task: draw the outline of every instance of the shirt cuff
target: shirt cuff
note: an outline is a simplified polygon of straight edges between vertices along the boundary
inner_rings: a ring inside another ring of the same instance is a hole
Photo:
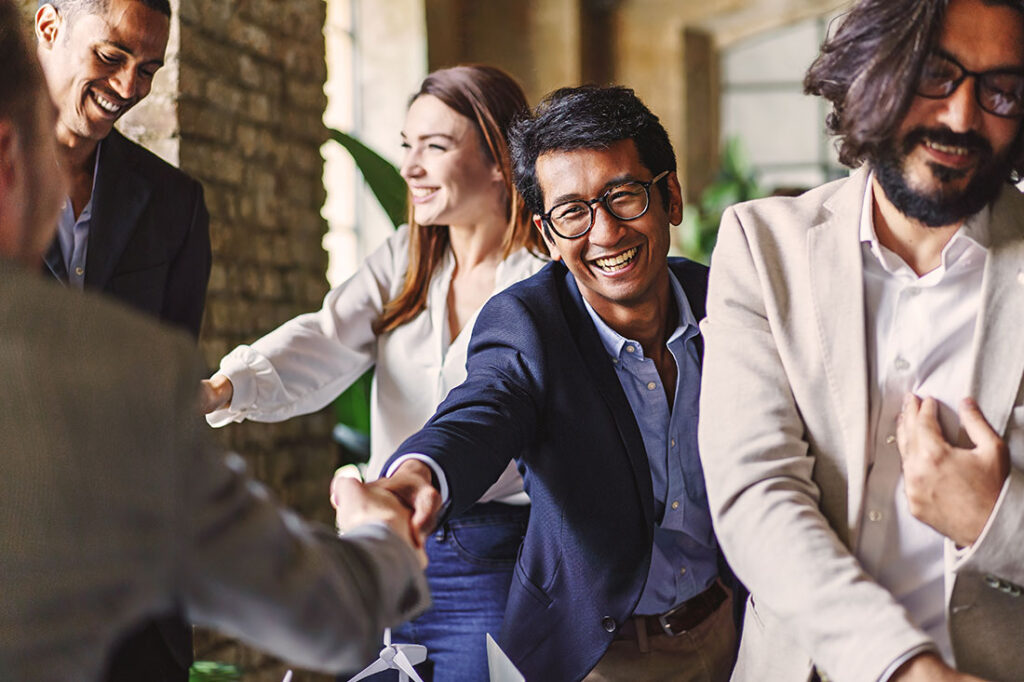
[[[449,489],[445,475],[441,467],[431,458],[425,455],[418,453],[411,453],[399,457],[388,469],[383,476],[388,477],[392,476],[402,463],[410,459],[420,461],[427,465],[432,471],[438,486],[442,504],[446,506],[449,502]]]

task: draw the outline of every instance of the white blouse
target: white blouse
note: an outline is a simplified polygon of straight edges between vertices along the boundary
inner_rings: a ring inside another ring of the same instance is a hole
[[[207,414],[209,424],[216,427],[246,419],[271,423],[324,408],[372,366],[376,366],[371,395],[371,453],[367,478],[377,478],[385,461],[403,441],[426,423],[450,389],[465,380],[467,347],[479,310],[474,313],[454,340],[450,340],[446,303],[456,259],[449,248],[430,281],[425,310],[408,322],[378,337],[371,328],[386,304],[400,292],[408,264],[409,227],[403,226],[369,257],[350,279],[327,293],[321,310],[296,317],[250,345],[239,346],[222,359],[219,372],[232,380],[233,396],[230,407]],[[494,293],[537,272],[547,262],[522,248],[509,255],[497,268]],[[524,504],[528,502],[513,462],[503,475],[480,500]]]

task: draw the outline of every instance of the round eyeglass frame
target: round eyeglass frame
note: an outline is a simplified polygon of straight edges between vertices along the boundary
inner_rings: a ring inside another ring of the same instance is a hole
[[[596,214],[596,204],[601,204],[609,214],[619,220],[630,221],[638,219],[646,214],[650,206],[650,187],[669,174],[671,170],[664,170],[649,181],[633,180],[621,183],[608,189],[599,196],[593,199],[576,199],[559,203],[554,206],[547,212],[540,215],[541,220],[554,232],[561,238],[571,240],[583,237],[593,228]],[[552,213],[558,208],[573,203],[581,203],[586,205],[590,212],[590,219],[588,227],[581,232],[572,236],[565,235],[558,231],[551,219]],[[618,215],[609,205],[607,201],[609,195],[617,189],[629,184],[637,184],[643,187],[646,199],[644,209],[635,216],[625,217]]]
[[[1020,112],[1013,114],[1000,113],[989,108],[986,104],[982,95],[983,83],[986,76],[1003,75],[1015,75],[1024,77],[1024,70],[1018,69],[995,69],[979,72],[969,70],[951,55],[943,51],[934,51],[928,58],[938,57],[956,67],[960,73],[958,77],[946,82],[946,94],[930,94],[921,91],[920,81],[915,89],[917,95],[930,99],[938,100],[948,98],[956,91],[968,76],[973,77],[974,81],[974,95],[979,107],[985,112],[998,117],[1008,119],[1017,119],[1024,118],[1024,107]]]

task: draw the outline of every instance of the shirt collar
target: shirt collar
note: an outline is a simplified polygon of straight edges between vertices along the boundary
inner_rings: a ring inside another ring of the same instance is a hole
[[[968,217],[943,249],[941,269],[944,270],[964,254],[971,251],[987,252],[989,241],[989,228],[991,213],[991,207],[987,205],[980,211]],[[872,254],[880,263],[885,270],[891,273],[906,266],[898,256],[879,242],[874,224],[873,215],[874,200],[873,189],[874,171],[868,175],[860,218],[859,229],[860,241],[869,248]]]
[[[586,309],[594,323],[600,339],[609,355],[614,359],[618,359],[622,354],[624,346],[629,344],[635,347],[634,356],[642,358],[644,354],[639,342],[625,338],[609,326],[596,312],[583,296],[583,302]],[[681,286],[673,272],[669,268],[669,277],[672,294],[678,310],[678,321],[677,326],[669,338],[668,345],[681,337],[689,338],[699,333],[696,320]]]

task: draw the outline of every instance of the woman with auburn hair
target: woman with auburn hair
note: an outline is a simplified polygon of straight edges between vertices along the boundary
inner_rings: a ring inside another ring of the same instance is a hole
[[[369,368],[375,367],[371,412],[371,453],[367,478],[378,478],[382,464],[401,442],[425,424],[449,390],[465,379],[467,346],[478,311],[491,295],[536,272],[545,264],[543,243],[514,187],[506,137],[511,121],[528,106],[521,88],[509,75],[494,67],[475,65],[438,70],[428,75],[410,102],[401,136],[405,155],[400,172],[409,186],[410,220],[364,261],[357,273],[327,294],[321,310],[292,319],[249,346],[238,347],[222,359],[218,373],[203,383],[204,408],[213,427],[240,420],[277,421],[322,409]],[[507,471],[475,506],[445,524],[427,539],[428,575],[434,608],[393,632],[394,640],[426,644],[430,663],[422,673],[427,680],[487,680],[485,632],[498,633],[516,556],[529,516],[528,500],[513,462]]]

